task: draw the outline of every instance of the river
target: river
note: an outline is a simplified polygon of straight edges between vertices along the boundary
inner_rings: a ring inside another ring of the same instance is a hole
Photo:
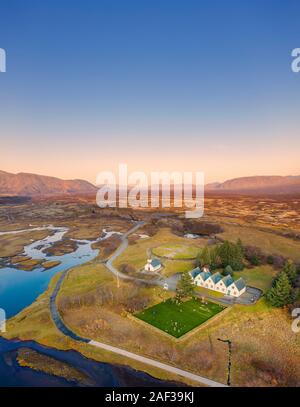
[[[0,308],[5,310],[7,318],[14,316],[24,308],[29,305],[42,293],[46,290],[51,279],[55,274],[87,262],[95,258],[98,254],[98,250],[94,250],[91,246],[93,242],[86,240],[77,240],[78,246],[74,252],[59,256],[47,255],[44,250],[62,239],[69,228],[55,227],[50,225],[38,228],[27,229],[20,231],[0,232],[0,235],[18,233],[35,230],[43,230],[47,229],[53,233],[47,237],[41,240],[35,241],[24,247],[23,255],[36,259],[44,259],[62,262],[57,266],[47,270],[41,267],[36,268],[30,271],[7,267],[0,269]],[[116,232],[108,232],[104,231],[104,236],[99,237],[98,240],[107,238]]]
[[[17,340],[11,341],[6,340],[0,337],[0,387],[8,387],[12,386],[23,387],[83,387],[125,387],[166,386],[171,387],[179,385],[173,382],[167,382],[154,378],[147,374],[128,367],[99,362],[86,358],[78,352],[72,350],[68,351],[62,351],[43,346],[33,341],[21,341]],[[23,347],[33,349],[44,355],[54,358],[59,361],[66,363],[79,371],[85,375],[87,379],[85,383],[71,382],[61,377],[55,376],[41,372],[36,371],[26,367],[20,367],[16,359],[18,349]]]

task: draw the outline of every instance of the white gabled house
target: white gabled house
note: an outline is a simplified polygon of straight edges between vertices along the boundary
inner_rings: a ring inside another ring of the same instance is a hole
[[[213,284],[213,289],[215,290],[217,285],[223,278],[223,276],[218,272],[214,273],[211,277],[211,280]]]
[[[154,272],[160,270],[162,266],[161,262],[157,259],[148,259],[146,265],[144,266],[144,270],[147,271]]]
[[[227,292],[227,290],[228,278],[226,278],[231,276],[227,276],[219,280],[215,286],[215,290],[222,293],[226,294]],[[231,281],[230,282],[231,285],[233,280]]]
[[[189,273],[194,283],[194,284],[199,285],[198,283],[199,279],[199,274],[200,276],[201,271],[199,267],[198,267],[190,271],[189,272]]]
[[[235,281],[230,275],[224,277],[218,272],[212,274],[207,267],[203,268],[202,270],[198,267],[189,272],[192,278],[195,285],[203,287],[211,290],[220,292],[226,295],[237,297],[243,294],[246,290],[246,286],[244,280],[241,278]]]
[[[198,267],[189,272],[193,280],[194,284],[200,286],[205,287],[207,283],[207,280],[210,278],[211,274],[209,270],[205,268],[204,268],[202,272],[201,269]]]
[[[229,295],[236,297],[238,297],[243,294],[246,290],[246,286],[244,280],[241,278],[239,278],[239,279],[233,282],[229,288]]]

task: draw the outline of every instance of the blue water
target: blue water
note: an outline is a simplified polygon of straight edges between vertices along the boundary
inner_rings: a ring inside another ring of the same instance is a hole
[[[180,385],[177,383],[164,381],[154,378],[147,374],[128,367],[99,362],[87,358],[75,351],[61,351],[41,345],[33,341],[6,340],[0,337],[0,387],[16,386],[19,387],[38,387],[42,386],[61,387],[88,386],[99,387],[148,386],[166,386],[171,387]],[[48,356],[72,366],[84,374],[88,379],[83,383],[71,382],[59,377],[53,376],[24,367],[20,367],[16,359],[17,354],[17,350],[24,347],[33,349],[44,355]]]
[[[52,277],[57,273],[87,262],[97,257],[98,251],[91,248],[92,242],[88,241],[79,241],[78,248],[74,252],[60,256],[47,256],[42,250],[49,246],[56,241],[60,241],[67,229],[58,228],[54,235],[42,240],[34,242],[24,248],[24,254],[36,259],[59,260],[61,264],[51,269],[47,270],[40,268],[35,269],[31,271],[18,270],[13,268],[6,268],[0,269],[0,308],[4,309],[7,318],[14,316],[24,308],[29,305],[42,293],[46,290]]]

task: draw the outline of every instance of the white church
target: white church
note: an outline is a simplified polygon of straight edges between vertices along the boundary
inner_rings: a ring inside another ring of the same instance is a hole
[[[157,259],[148,259],[146,265],[144,266],[144,270],[147,271],[153,272],[158,271],[162,268],[162,266],[161,262]]]

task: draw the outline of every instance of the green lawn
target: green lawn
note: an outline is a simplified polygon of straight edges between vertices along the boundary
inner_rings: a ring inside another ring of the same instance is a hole
[[[184,260],[180,261],[172,260],[167,259],[169,260],[163,260],[163,263],[164,267],[162,271],[162,274],[167,277],[169,277],[173,275],[173,274],[187,272],[195,268],[195,261],[193,260]]]
[[[234,272],[233,279],[237,279],[241,277],[244,279],[247,285],[258,288],[264,291],[268,290],[271,286],[274,278],[278,272],[274,270],[272,266],[268,265],[261,265],[263,266],[258,266],[251,269],[245,269],[238,272]]]
[[[194,299],[184,302],[178,305],[171,299],[169,299],[145,310],[134,316],[162,330],[176,338],[180,337],[196,327],[200,325],[215,315],[224,310],[224,306],[209,302],[206,304],[202,304],[200,300]]]
[[[275,233],[259,230],[253,227],[242,226],[225,224],[221,224],[225,231],[217,235],[225,240],[229,240],[235,242],[239,238],[241,239],[244,245],[251,245],[259,247],[261,250],[267,254],[278,254],[297,262],[300,261],[300,242],[289,238],[278,235]]]

